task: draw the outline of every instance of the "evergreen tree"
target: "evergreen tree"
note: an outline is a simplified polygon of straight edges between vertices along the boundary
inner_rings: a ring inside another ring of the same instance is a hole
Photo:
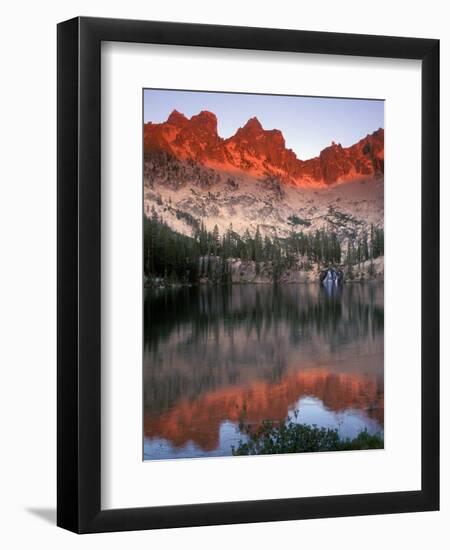
[[[369,253],[368,240],[367,233],[364,233],[362,241],[362,257],[363,261],[365,261],[369,259]]]
[[[262,235],[259,225],[253,234],[247,228],[242,236],[235,232],[231,224],[221,237],[217,223],[210,232],[204,222],[182,212],[178,218],[187,222],[193,229],[193,237],[189,237],[171,229],[153,207],[149,216],[144,216],[144,238],[143,257],[144,273],[149,279],[162,278],[171,283],[196,283],[202,277],[206,277],[210,283],[231,283],[231,258],[239,258],[244,261],[255,261],[256,274],[260,273],[262,266],[271,267],[274,281],[278,281],[285,270],[300,266],[304,269],[311,269],[313,261],[321,266],[346,264],[350,279],[355,265],[378,257],[384,254],[384,234],[382,228],[376,228],[372,225],[369,232],[360,232],[358,236],[347,238],[346,252],[343,253],[340,239],[336,231],[317,230],[312,233],[296,232],[293,228],[287,236],[271,238],[268,234]],[[369,270],[375,269],[372,261]]]
[[[272,258],[272,243],[269,236],[268,238],[267,234],[264,239],[263,252],[263,259],[266,261],[270,261]]]
[[[216,256],[218,255],[220,244],[220,239],[219,230],[217,224],[215,224],[212,235],[212,253]]]

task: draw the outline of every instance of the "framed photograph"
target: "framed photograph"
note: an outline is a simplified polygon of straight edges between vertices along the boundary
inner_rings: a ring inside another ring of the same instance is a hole
[[[58,526],[80,533],[438,510],[439,500],[439,40],[81,17],[58,24]]]

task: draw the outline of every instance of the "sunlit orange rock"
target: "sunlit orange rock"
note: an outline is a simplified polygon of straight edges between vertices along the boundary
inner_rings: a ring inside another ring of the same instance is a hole
[[[217,116],[207,110],[188,118],[174,109],[165,123],[144,123],[144,151],[163,151],[183,161],[189,160],[205,166],[231,172],[241,171],[256,177],[272,176],[287,184],[298,186],[322,187],[355,179],[373,176],[384,172],[384,132],[382,128],[362,139],[358,143],[346,148],[333,142],[330,146],[322,150],[319,156],[308,160],[300,160],[292,150],[287,148],[282,132],[277,129],[265,130],[257,118],[253,117],[230,138],[224,139],[217,134]]]

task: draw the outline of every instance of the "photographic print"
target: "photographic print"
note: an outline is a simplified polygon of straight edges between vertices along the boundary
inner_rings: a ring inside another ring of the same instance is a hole
[[[143,89],[143,400],[143,460],[382,449],[384,444],[384,100],[150,89]]]

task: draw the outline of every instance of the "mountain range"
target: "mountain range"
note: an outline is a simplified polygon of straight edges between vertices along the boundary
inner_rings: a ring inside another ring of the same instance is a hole
[[[147,122],[144,126],[144,151],[164,151],[183,161],[190,160],[213,169],[235,173],[241,172],[254,177],[275,177],[284,183],[300,187],[320,188],[360,178],[366,178],[384,174],[384,130],[381,128],[349,147],[333,142],[321,151],[318,156],[308,160],[300,160],[292,149],[287,148],[282,132],[277,129],[265,130],[256,117],[251,118],[229,138],[223,139],[218,135],[216,114],[204,110],[189,119],[175,109],[164,123]]]
[[[216,115],[205,110],[189,118],[174,110],[165,122],[159,123],[146,122],[143,128],[144,150],[144,213],[150,217],[154,210],[173,230],[191,236],[202,221],[211,232],[216,224],[222,236],[231,226],[242,236],[248,229],[253,235],[258,227],[262,235],[285,237],[293,231],[313,232],[319,229],[333,230],[342,240],[357,238],[372,227],[384,227],[384,130],[381,128],[348,147],[333,142],[312,159],[302,160],[286,145],[282,132],[277,129],[265,130],[256,117],[251,118],[228,139],[218,136]]]

